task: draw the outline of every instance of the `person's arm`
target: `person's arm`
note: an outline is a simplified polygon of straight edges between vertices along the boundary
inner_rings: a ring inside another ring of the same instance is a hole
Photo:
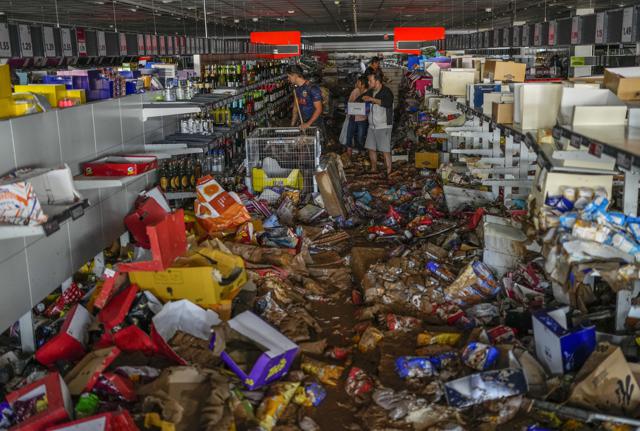
[[[292,112],[291,127],[294,127],[297,123],[298,121],[297,100],[294,99],[294,102],[292,106]]]
[[[322,101],[314,101],[314,107],[315,109],[313,114],[309,120],[308,122],[304,123],[299,127],[303,130],[304,130],[308,128],[319,118],[322,113],[323,110]]]
[[[359,93],[357,89],[353,89],[349,97],[348,102],[355,102],[355,101],[359,95],[358,93]]]

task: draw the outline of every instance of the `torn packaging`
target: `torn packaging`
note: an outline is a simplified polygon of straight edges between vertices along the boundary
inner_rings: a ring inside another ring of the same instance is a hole
[[[524,372],[519,369],[505,368],[507,369],[487,371],[466,376],[444,384],[446,398],[449,406],[459,408],[464,408],[492,400],[497,400],[517,395],[521,395],[526,393],[528,388]]]
[[[600,343],[589,357],[576,376],[569,400],[573,404],[590,409],[594,408],[604,413],[628,415],[639,417],[640,397],[640,390],[636,379],[620,348],[606,343]]]

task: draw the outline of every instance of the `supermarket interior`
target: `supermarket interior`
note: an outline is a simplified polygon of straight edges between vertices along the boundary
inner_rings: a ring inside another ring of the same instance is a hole
[[[640,0],[38,0],[0,0],[0,295],[0,430],[43,431],[287,431],[640,430]]]

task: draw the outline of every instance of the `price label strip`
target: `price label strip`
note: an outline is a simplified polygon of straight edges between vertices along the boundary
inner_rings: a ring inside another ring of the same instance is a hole
[[[617,154],[616,159],[616,165],[621,168],[625,170],[630,170],[632,165],[633,157],[624,153],[621,152]]]

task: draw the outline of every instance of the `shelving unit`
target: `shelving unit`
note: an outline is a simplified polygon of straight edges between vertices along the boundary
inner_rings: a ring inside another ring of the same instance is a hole
[[[74,184],[77,190],[81,191],[84,190],[91,190],[107,188],[122,188],[143,178],[146,178],[153,173],[155,173],[156,169],[154,169],[142,174],[122,177],[98,176],[89,176],[79,175],[74,178]]]
[[[32,226],[15,225],[7,224],[0,224],[0,240],[29,237],[48,236],[59,230],[61,224],[69,220],[76,220],[84,215],[84,210],[90,206],[87,199],[82,201],[68,205],[42,205],[43,209],[46,214],[52,214],[44,224]]]

